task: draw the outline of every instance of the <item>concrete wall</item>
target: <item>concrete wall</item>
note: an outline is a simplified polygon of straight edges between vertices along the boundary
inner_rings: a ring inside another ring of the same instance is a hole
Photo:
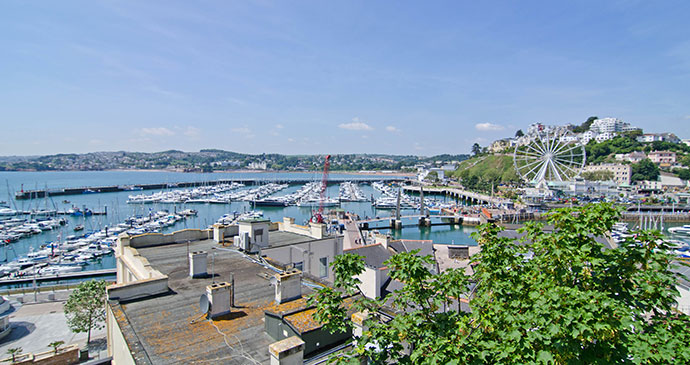
[[[186,229],[167,234],[155,233],[151,233],[135,236],[129,238],[129,246],[136,248],[155,246],[173,243],[180,243],[190,241],[195,241],[207,239],[211,239],[213,236],[212,230]]]
[[[264,320],[266,333],[275,340],[278,341],[294,336],[300,337],[305,343],[305,347],[304,351],[305,355],[310,355],[317,352],[321,349],[332,345],[338,343],[344,342],[352,337],[352,332],[350,331],[332,333],[324,328],[320,328],[303,334],[298,333],[280,318],[265,313]]]
[[[289,232],[308,236],[317,239],[321,239],[327,236],[326,231],[326,225],[324,224],[314,223],[310,222],[308,226],[298,225],[294,223],[294,218],[285,217],[282,222],[278,222],[278,229],[281,231]]]
[[[366,267],[363,273],[357,276],[361,283],[359,287],[365,297],[373,299],[377,299],[380,298],[383,284],[388,280],[388,269],[386,268],[375,269]]]
[[[117,283],[120,284],[140,280],[155,278],[161,278],[166,276],[151,266],[147,259],[139,254],[137,250],[131,247],[119,246],[116,251],[117,269]]]
[[[116,253],[117,280],[116,284],[107,287],[108,297],[123,300],[133,299],[149,295],[161,294],[168,291],[168,276],[164,275],[154,268],[145,257],[141,256],[135,248],[131,247],[132,241],[126,237],[120,237]]]
[[[308,226],[298,225],[294,223],[294,218],[284,217],[283,222],[279,222],[279,231],[283,231],[288,232],[309,236],[310,230]]]
[[[678,310],[679,310],[687,315],[690,315],[690,291],[679,286],[675,287],[677,288],[681,296],[677,298],[678,304]]]
[[[232,237],[238,235],[239,229],[239,225],[228,225],[228,226],[220,224],[213,224],[213,240],[218,243],[227,241],[232,242]]]
[[[332,263],[336,256],[342,254],[343,250],[343,236],[334,236],[334,237],[286,246],[269,248],[262,249],[262,254],[272,259],[285,265],[303,262],[302,271],[316,277],[320,277],[319,268],[319,258],[328,257],[328,272],[327,279],[333,283],[334,277],[332,267]]]
[[[125,365],[136,364],[132,356],[119,326],[113,314],[110,306],[106,304],[107,312],[106,320],[107,328],[107,332],[108,356],[112,356],[112,363],[116,365]]]
[[[79,345],[67,345],[69,346],[62,347],[57,354],[52,350],[35,354],[29,353],[23,354],[20,356],[15,356],[17,361],[12,364],[29,364],[52,365],[64,364],[69,365],[79,363]],[[11,357],[1,360],[0,362],[4,362],[11,363]]]
[[[135,299],[166,293],[168,292],[168,276],[163,276],[165,277],[139,280],[133,282],[111,285],[107,287],[107,292],[108,298],[123,301]]]

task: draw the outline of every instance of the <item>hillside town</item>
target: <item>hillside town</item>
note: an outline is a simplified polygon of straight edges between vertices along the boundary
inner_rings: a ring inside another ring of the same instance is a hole
[[[461,163],[457,171],[440,175],[450,175],[450,179],[441,179],[448,182],[454,179],[467,187],[500,194],[519,188],[524,197],[534,198],[561,199],[570,197],[603,198],[628,201],[645,197],[671,201],[685,200],[690,182],[690,139],[681,139],[672,132],[656,133],[645,133],[642,129],[616,118],[600,118],[592,117],[580,125],[547,125],[540,123],[530,124],[525,134],[520,129],[513,137],[496,140],[486,148],[473,148],[474,157]],[[426,172],[418,176],[423,180],[427,176]],[[479,167],[484,169],[483,173],[476,172]],[[550,159],[553,154],[556,158],[549,164]],[[532,189],[536,185],[542,189]]]

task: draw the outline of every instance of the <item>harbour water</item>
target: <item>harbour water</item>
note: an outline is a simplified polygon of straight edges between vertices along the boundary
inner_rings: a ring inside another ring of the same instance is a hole
[[[320,174],[310,173],[184,173],[149,171],[90,171],[86,172],[0,172],[0,201],[6,201],[11,208],[22,211],[39,210],[49,210],[66,211],[73,207],[86,208],[97,212],[107,210],[108,215],[95,215],[83,217],[64,216],[68,224],[58,229],[43,232],[0,247],[0,261],[10,261],[46,244],[74,234],[100,230],[106,226],[112,227],[132,216],[146,216],[161,210],[172,212],[188,209],[198,210],[198,214],[162,230],[163,233],[188,228],[206,228],[225,214],[236,212],[240,213],[252,210],[262,211],[265,218],[278,222],[284,217],[293,217],[299,223],[305,223],[312,215],[312,208],[292,206],[284,207],[261,206],[254,208],[250,202],[234,201],[228,204],[209,204],[199,203],[177,204],[127,204],[129,195],[151,194],[157,191],[127,191],[52,197],[27,200],[14,200],[14,193],[22,189],[45,189],[92,186],[146,184],[153,183],[167,183],[254,178],[257,185],[292,178],[320,180]],[[394,237],[431,240],[438,243],[475,244],[469,235],[473,229],[443,226],[424,229],[412,228],[391,232]],[[377,210],[368,202],[342,202],[340,208],[363,217],[387,217],[394,213],[390,210]],[[112,268],[116,265],[112,254],[86,264],[83,270],[92,270]],[[359,185],[367,198],[380,196],[380,192],[367,183]],[[274,194],[282,196],[297,191],[302,185],[295,184]],[[339,185],[333,184],[328,186],[327,196],[337,197]],[[364,176],[333,173],[333,177],[357,179]],[[84,231],[74,233],[74,226],[84,225]],[[413,210],[405,210],[402,214],[415,214]],[[250,189],[251,184],[242,189]]]
[[[113,227],[132,216],[147,216],[163,209],[171,212],[194,209],[198,214],[163,229],[163,233],[188,228],[205,228],[217,221],[224,214],[254,210],[262,211],[265,218],[275,221],[281,221],[283,217],[293,217],[299,223],[304,223],[311,217],[313,208],[290,206],[286,207],[262,206],[254,208],[250,202],[236,201],[226,204],[189,203],[185,204],[127,204],[129,195],[151,194],[156,191],[126,191],[54,197],[14,201],[14,193],[20,189],[43,189],[92,186],[146,184],[155,183],[167,183],[254,178],[256,185],[293,178],[320,181],[320,174],[312,173],[184,173],[149,171],[93,171],[89,172],[0,172],[0,201],[6,201],[11,208],[22,211],[47,209],[65,211],[73,207],[86,208],[96,211],[107,210],[108,214],[83,217],[65,216],[67,224],[59,229],[46,231],[0,247],[0,261],[9,260],[25,255],[32,250],[38,250],[41,245],[75,234],[74,227],[82,224],[85,228],[81,233],[100,230],[106,226]],[[415,240],[430,240],[435,243],[469,245],[477,244],[470,236],[477,228],[464,226],[436,226],[428,228],[414,227],[414,220],[402,221],[406,228],[402,230],[386,231],[394,237]],[[395,211],[374,208],[371,202],[344,202],[339,205],[341,209],[357,214],[361,217],[390,217]],[[89,262],[83,270],[93,270],[115,268],[115,257],[111,254]],[[365,182],[359,185],[366,198],[378,198],[381,193]],[[297,191],[302,185],[294,184],[272,195],[281,196]],[[333,184],[328,186],[327,196],[337,197],[339,185]],[[361,178],[363,175],[331,174],[340,178]],[[402,210],[402,215],[417,214],[415,210]],[[428,196],[445,201],[445,196]],[[244,189],[255,187],[248,184]]]

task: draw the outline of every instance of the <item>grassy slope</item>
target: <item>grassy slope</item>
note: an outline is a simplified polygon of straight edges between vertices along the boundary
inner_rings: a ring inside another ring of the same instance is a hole
[[[452,176],[459,177],[461,171],[469,169],[469,174],[481,177],[499,175],[502,182],[513,181],[519,180],[514,168],[512,156],[508,155],[486,155],[484,156],[476,157],[463,161],[459,166],[457,170],[452,173]]]

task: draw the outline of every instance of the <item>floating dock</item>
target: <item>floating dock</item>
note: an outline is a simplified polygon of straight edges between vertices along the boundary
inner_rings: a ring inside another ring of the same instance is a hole
[[[54,281],[76,279],[95,277],[109,276],[116,275],[117,271],[114,267],[113,269],[108,269],[84,271],[79,272],[67,273],[61,275],[33,276],[27,276],[19,278],[5,279],[0,280],[0,286],[32,283],[35,279],[38,282]]]

